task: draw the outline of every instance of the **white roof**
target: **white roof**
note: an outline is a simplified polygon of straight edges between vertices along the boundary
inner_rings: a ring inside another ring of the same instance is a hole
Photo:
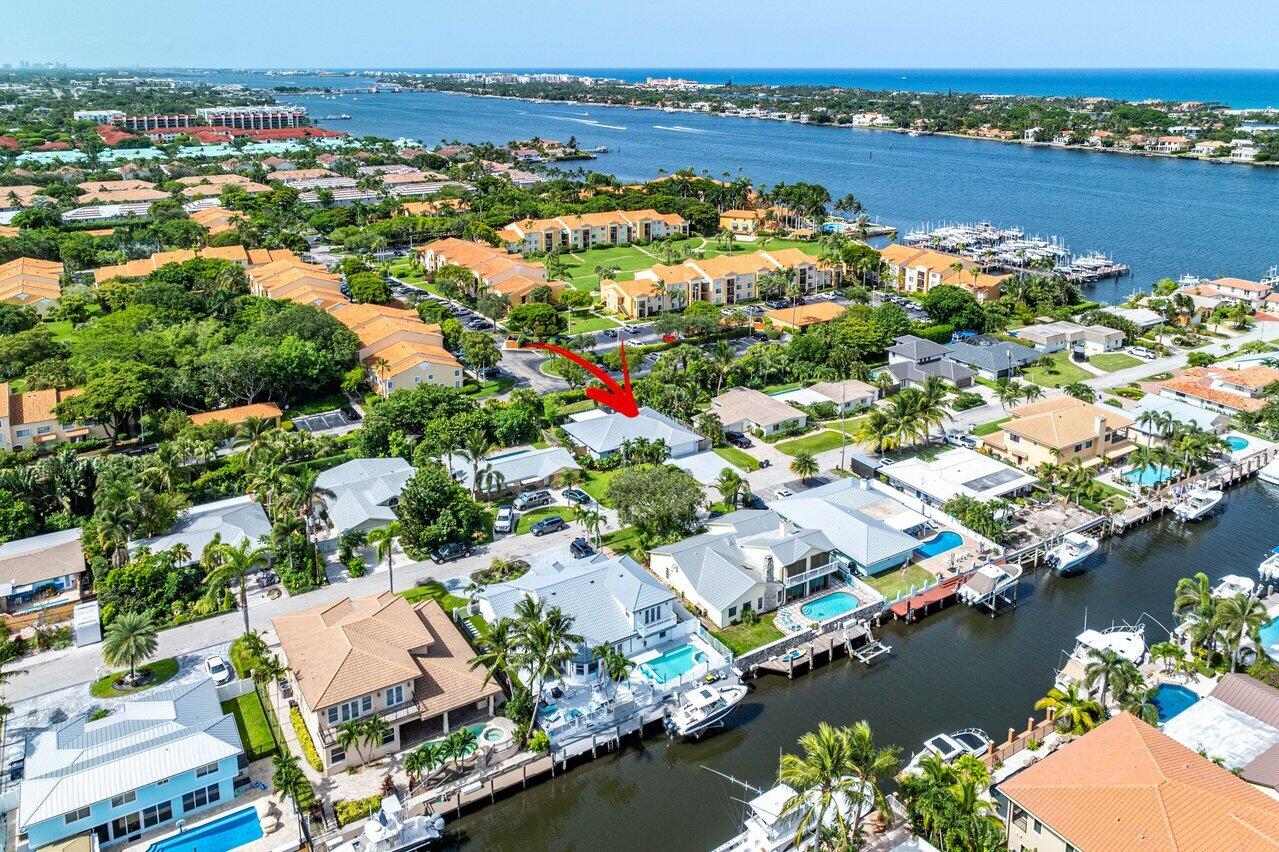
[[[1129,428],[1144,434],[1159,435],[1162,428],[1154,424],[1143,426],[1139,421],[1140,416],[1147,411],[1159,413],[1168,412],[1177,423],[1192,424],[1207,431],[1217,432],[1231,419],[1226,415],[1208,410],[1177,399],[1162,396],[1155,394],[1147,394],[1130,409],[1123,409],[1124,415],[1135,421]]]
[[[559,447],[536,448],[522,447],[505,450],[485,458],[480,467],[481,471],[489,468],[502,475],[504,484],[510,488],[526,483],[539,482],[564,471],[581,469],[569,451]],[[443,457],[442,462],[464,487],[471,488],[472,464],[465,456],[453,454]]]
[[[1140,327],[1147,327],[1157,325],[1164,321],[1163,316],[1154,310],[1146,308],[1125,308],[1109,307],[1104,309],[1104,312],[1129,321]]]
[[[954,448],[941,453],[930,462],[918,457],[884,465],[881,470],[885,475],[942,503],[956,496],[962,495],[985,501],[1007,494],[1036,483],[1038,478],[998,460],[966,448]]]
[[[128,546],[130,552],[145,546],[153,552],[162,552],[184,543],[191,555],[191,562],[198,561],[205,547],[218,535],[222,543],[235,546],[245,539],[256,544],[271,534],[271,524],[260,504],[251,496],[247,495],[191,507],[184,511],[166,535],[132,541]]]
[[[831,402],[829,398],[811,388],[801,388],[773,395],[774,399],[797,405],[813,405]]]
[[[88,714],[80,715],[51,730],[41,731],[27,745],[25,775],[19,794],[19,830],[69,812],[236,755],[244,750],[232,716],[222,712],[213,681],[202,679],[194,683],[167,689],[123,703],[104,719],[88,722]]]
[[[803,528],[821,530],[840,552],[863,566],[869,566],[891,559],[905,560],[921,543],[885,521],[897,515],[910,512],[909,517],[921,517],[887,495],[862,485],[859,479],[843,479],[768,504],[771,509]]]
[[[572,439],[597,454],[611,453],[620,449],[624,442],[645,439],[652,441],[662,439],[670,450],[689,443],[699,442],[701,437],[673,419],[648,407],[640,407],[638,417],[628,417],[615,413],[603,415],[588,419],[579,419],[562,426]]]
[[[714,485],[722,471],[727,468],[734,469],[733,465],[712,450],[708,450],[676,459],[672,459],[670,463],[684,470],[694,477],[701,485]]]
[[[1190,749],[1205,752],[1210,759],[1221,758],[1227,769],[1239,769],[1279,742],[1279,730],[1265,723],[1219,699],[1209,696],[1199,700],[1163,725],[1163,733]]]

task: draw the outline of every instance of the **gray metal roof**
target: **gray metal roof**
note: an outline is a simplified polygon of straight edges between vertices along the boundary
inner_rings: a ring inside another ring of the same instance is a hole
[[[1000,372],[1035,361],[1044,354],[1037,350],[1023,345],[1004,341],[1000,341],[986,345],[976,345],[969,343],[959,343],[951,347],[950,358],[978,369],[993,372]]]
[[[640,407],[638,417],[627,417],[620,414],[611,414],[590,419],[565,423],[563,428],[573,439],[597,454],[611,453],[620,449],[624,442],[643,438],[652,441],[661,439],[671,448],[692,442],[700,442],[702,438],[677,421],[648,407]]]
[[[19,825],[21,831],[32,825],[241,753],[242,745],[233,716],[222,712],[214,683],[207,679],[159,691],[119,705],[108,717],[90,722],[87,714],[74,717],[56,728],[39,733],[27,745],[25,776],[19,792]]]
[[[317,478],[317,485],[331,490],[335,495],[327,500],[327,514],[336,531],[341,534],[371,523],[388,524],[397,519],[391,504],[397,500],[404,486],[414,475],[415,469],[399,457],[354,459],[323,472]]]
[[[922,363],[906,362],[890,363],[883,368],[893,375],[900,382],[909,382],[922,383],[930,376],[938,376],[950,382],[955,383],[972,378],[976,375],[974,371],[965,365],[946,359]]]
[[[821,530],[838,551],[861,565],[868,566],[891,559],[906,559],[918,545],[920,541],[859,510],[893,498],[878,491],[862,487],[859,479],[843,479],[770,503],[770,507],[800,527]]]
[[[185,545],[191,555],[191,562],[198,561],[205,547],[218,535],[222,543],[236,547],[244,539],[256,544],[271,534],[271,524],[260,504],[251,496],[246,495],[191,507],[182,513],[167,534],[130,542],[128,546],[130,552],[145,546],[153,552],[166,551],[179,544]]]
[[[529,448],[502,451],[486,458],[480,466],[481,471],[489,468],[502,475],[504,484],[508,487],[514,487],[522,484],[543,481],[566,470],[581,469],[570,452],[561,447],[548,447],[539,449]],[[443,457],[442,462],[464,487],[471,488],[472,466],[467,457],[454,454]]]

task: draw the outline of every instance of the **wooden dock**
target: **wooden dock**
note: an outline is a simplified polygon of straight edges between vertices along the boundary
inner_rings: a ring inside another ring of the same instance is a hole
[[[892,649],[874,636],[868,625],[861,623],[851,623],[819,635],[810,640],[793,646],[787,652],[752,663],[748,670],[754,677],[763,671],[785,675],[792,680],[796,674],[810,670],[821,657],[827,663],[832,662],[840,648],[850,658],[869,666],[877,659],[890,653]],[[787,657],[792,651],[799,651],[799,655]]]
[[[888,609],[895,617],[908,623],[914,622],[927,615],[947,607],[957,599],[957,592],[964,579],[961,575],[947,579],[929,589],[893,603]]]

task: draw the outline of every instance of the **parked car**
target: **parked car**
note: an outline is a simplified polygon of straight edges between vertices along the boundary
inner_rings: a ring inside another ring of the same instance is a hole
[[[488,320],[477,316],[466,323],[467,327],[472,330],[484,330],[492,328],[493,324]]]
[[[450,542],[441,546],[430,553],[431,560],[437,564],[441,564],[462,558],[470,554],[474,548],[467,542]]]
[[[607,328],[601,331],[601,335],[605,338],[612,339],[618,338],[618,333],[617,329],[613,328]]]
[[[530,531],[536,538],[546,534],[555,532],[569,528],[566,522],[560,515],[551,515],[535,523],[531,526]]]
[[[584,558],[595,553],[595,550],[586,539],[580,537],[573,540],[570,546],[570,551],[573,556],[577,558]]]
[[[1128,350],[1130,354],[1145,360],[1153,360],[1159,356],[1156,352],[1146,347],[1140,346],[1131,346]]]
[[[215,656],[205,659],[204,664],[207,672],[216,685],[222,685],[231,681],[234,677],[234,673],[223,658],[219,656]]]
[[[764,307],[758,304],[752,304],[745,307],[746,312],[753,315],[762,315],[765,311]]]
[[[496,514],[494,528],[495,533],[500,533],[504,534],[513,532],[516,526],[517,516],[513,506],[506,504],[499,507]]]
[[[782,499],[794,496],[794,492],[788,489],[784,488],[779,488],[775,493],[776,499]]]
[[[977,444],[970,434],[957,431],[948,431],[945,436],[946,442],[954,446],[972,449],[976,449]]]
[[[725,431],[725,440],[730,444],[736,447],[743,448],[747,448],[753,446],[752,441],[747,436],[740,432],[734,431]]]
[[[624,331],[629,334],[640,334],[642,330],[640,327],[632,324],[628,324],[623,327]]]
[[[566,501],[573,504],[586,505],[592,502],[591,496],[583,490],[573,487],[564,490],[563,496]]]
[[[502,375],[502,369],[497,366],[492,366],[480,371],[481,377],[485,379],[492,379]]]
[[[769,307],[775,309],[781,309],[789,306],[789,302],[784,299],[774,299],[764,302]]]
[[[515,510],[524,511],[533,508],[548,505],[552,502],[550,491],[540,490],[538,491],[526,492],[516,497],[513,503]]]

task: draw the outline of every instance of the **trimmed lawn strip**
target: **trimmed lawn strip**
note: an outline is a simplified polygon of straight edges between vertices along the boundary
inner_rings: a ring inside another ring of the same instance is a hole
[[[714,452],[735,467],[748,472],[759,470],[759,461],[755,458],[742,450],[732,445],[714,448]]]
[[[935,580],[935,576],[932,572],[917,565],[908,565],[904,573],[899,569],[889,570],[875,577],[860,578],[866,583],[885,597],[890,602],[896,599],[899,594],[909,592],[912,585],[918,589]]]
[[[638,530],[632,527],[628,527],[605,534],[601,538],[601,543],[619,554],[625,554],[641,547]]]
[[[783,638],[785,634],[775,626],[773,617],[764,616],[754,626],[741,623],[719,630],[710,631],[712,635],[726,646],[736,656]]]
[[[1058,388],[1076,382],[1082,382],[1095,376],[1079,367],[1070,361],[1070,356],[1065,352],[1057,352],[1049,356],[1056,372],[1050,374],[1047,368],[1034,365],[1026,367],[1023,371],[1024,378],[1046,387],[1053,387]]]
[[[991,434],[1000,430],[1003,424],[1009,421],[1011,416],[1000,419],[976,426],[972,429],[972,434],[979,437]]]
[[[1144,362],[1139,359],[1123,353],[1106,353],[1092,356],[1088,361],[1091,365],[1108,373],[1127,368],[1138,366]]]
[[[609,317],[588,314],[584,317],[571,316],[567,332],[570,335],[598,332],[610,328],[618,328],[621,324]]]
[[[256,689],[237,698],[222,703],[222,711],[233,715],[249,762],[269,757],[276,753],[277,747]]]
[[[839,431],[829,430],[824,430],[792,440],[785,441],[775,445],[778,450],[788,455],[794,456],[801,452],[815,454],[839,448],[843,441],[847,446],[847,439]]]
[[[91,684],[90,691],[93,696],[99,698],[119,697],[139,693],[163,684],[173,678],[178,672],[179,667],[175,658],[167,658],[147,663],[138,667],[139,671],[150,670],[154,676],[152,680],[135,689],[116,690],[113,685],[114,680],[124,676],[127,672],[117,672],[106,675]]]
[[[431,581],[424,584],[414,586],[398,593],[410,603],[415,604],[428,599],[436,600],[444,611],[451,617],[455,609],[470,604],[467,599],[451,594],[439,582]],[[470,616],[469,620],[479,635],[486,634],[488,628],[487,623],[479,614]]]
[[[572,523],[575,518],[573,510],[567,507],[559,506],[552,506],[535,509],[519,515],[516,531],[517,534],[524,534],[529,532],[533,524],[552,516],[558,516],[562,518],[568,523]]]

